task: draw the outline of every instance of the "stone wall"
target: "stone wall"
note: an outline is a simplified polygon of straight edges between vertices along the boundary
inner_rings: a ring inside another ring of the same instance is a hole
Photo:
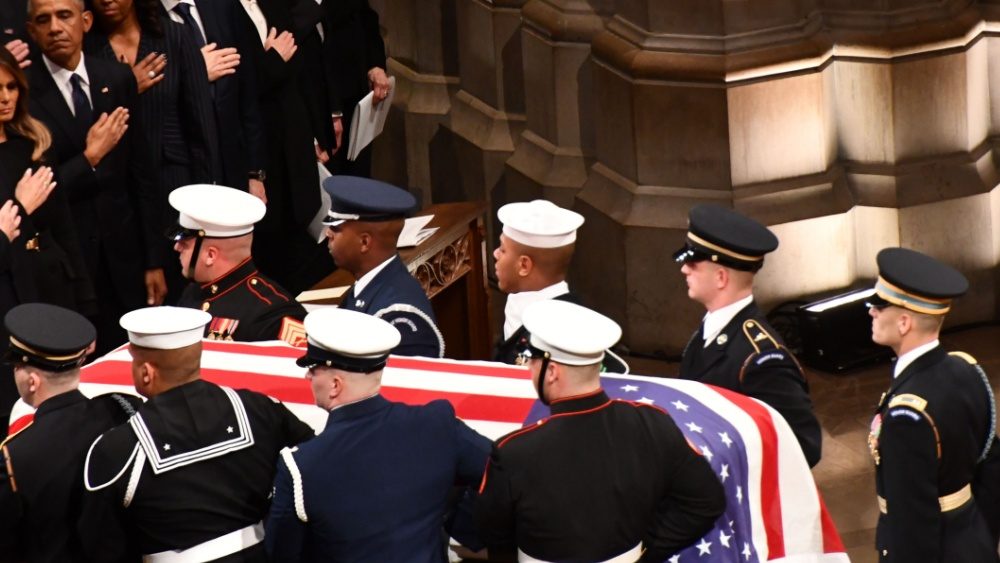
[[[1000,204],[997,144],[1000,123],[1000,0],[384,0],[378,2],[398,89],[391,122],[376,148],[378,175],[420,193],[424,203],[473,199],[489,201],[492,210],[509,201],[544,197],[585,215],[570,283],[586,302],[623,323],[625,344],[639,354],[678,354],[704,311],[686,299],[682,279],[669,254],[682,243],[688,208],[703,201],[729,205],[770,225],[782,241],[758,277],[757,295],[763,306],[865,283],[875,275],[874,253],[886,245],[904,245],[930,253],[964,270],[974,289],[956,307],[951,322],[985,321],[997,317],[997,265],[1000,260]],[[496,224],[490,224],[489,241],[496,241]]]

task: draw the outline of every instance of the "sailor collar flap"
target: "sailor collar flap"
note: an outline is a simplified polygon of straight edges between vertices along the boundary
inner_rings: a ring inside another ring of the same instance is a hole
[[[214,421],[201,428],[189,428],[184,418],[172,417],[172,409],[157,408],[155,399],[138,413],[128,421],[154,473],[158,474],[253,446],[254,438],[245,407],[237,393],[230,388],[219,386],[218,391],[208,388],[205,392],[183,397],[189,403],[184,406],[185,415],[192,412],[211,417]],[[212,396],[219,392],[223,393],[224,397]]]

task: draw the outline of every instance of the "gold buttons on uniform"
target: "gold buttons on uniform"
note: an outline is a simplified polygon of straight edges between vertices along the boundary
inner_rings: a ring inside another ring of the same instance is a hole
[[[210,303],[206,301],[207,302],[203,302],[202,309],[204,311],[208,311],[210,307]]]
[[[213,295],[214,294],[218,292],[218,286],[214,284],[210,287],[210,290]]]
[[[252,285],[256,285],[258,283],[258,279],[256,278],[251,278],[250,282]]]

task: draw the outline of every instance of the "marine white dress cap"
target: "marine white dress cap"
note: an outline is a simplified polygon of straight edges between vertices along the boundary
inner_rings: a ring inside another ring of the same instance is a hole
[[[555,299],[536,302],[528,306],[523,315],[523,324],[530,334],[530,342],[532,346],[549,353],[552,361],[568,365],[587,365],[600,362],[604,357],[606,349],[617,343],[622,333],[620,326],[613,320],[599,313],[576,304]]]
[[[211,321],[212,316],[208,313],[198,309],[182,307],[160,306],[138,309],[125,314],[120,320],[120,326],[128,332],[129,341],[133,344],[147,348],[169,350],[186,347],[202,340],[205,325]]]
[[[504,205],[498,211],[497,215],[503,226],[503,234],[514,241],[533,248],[558,248],[575,242],[577,229],[584,223],[584,218],[580,214],[557,206],[546,200],[534,200],[530,202],[517,202]]]
[[[240,236],[252,232],[254,224],[262,219],[266,212],[266,205],[258,198],[244,191],[223,186],[204,184],[194,184],[177,188],[170,193],[168,199],[171,206],[179,212],[178,224],[187,229],[204,231],[206,237],[224,238]]]

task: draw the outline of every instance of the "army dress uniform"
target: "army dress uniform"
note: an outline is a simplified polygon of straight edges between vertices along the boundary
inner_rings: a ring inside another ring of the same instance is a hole
[[[205,337],[214,340],[257,341],[283,340],[295,346],[305,345],[303,322],[306,313],[303,307],[283,290],[276,282],[261,274],[256,268],[252,259],[248,258],[245,262],[219,279],[204,284],[192,283],[185,290],[178,301],[178,306],[202,309],[212,315],[212,320],[206,328]]]
[[[880,514],[876,532],[876,545],[881,562],[953,562],[974,563],[998,561],[996,541],[992,537],[973,492],[977,470],[994,443],[996,412],[989,381],[971,356],[960,352],[947,353],[935,339],[900,356],[890,388],[879,401],[869,434],[869,447],[876,466],[876,487]],[[927,314],[945,314],[950,308],[950,299],[964,293],[969,284],[960,273],[928,257],[906,249],[896,248],[880,251],[878,258],[880,275],[871,304],[876,307],[892,305]]]
[[[397,355],[433,357],[445,357],[445,341],[438,327],[430,301],[421,285],[410,273],[397,253],[357,279],[343,298],[339,307],[376,316],[392,324],[401,333],[401,342],[392,352]],[[323,188],[330,197],[331,207],[323,224],[335,229],[347,221],[377,222],[402,220],[416,208],[416,200],[412,194],[394,186],[372,179],[349,176],[334,176],[323,180]]]
[[[292,414],[284,405],[262,394],[246,390],[235,390],[198,379],[152,396],[129,421],[97,438],[88,452],[84,482],[87,490],[82,536],[88,540],[84,551],[96,561],[117,561],[137,551],[147,563],[187,561],[266,562],[262,520],[267,512],[279,451],[314,437],[312,429]],[[158,307],[136,310],[121,319],[133,345],[169,350],[198,343],[209,315],[200,311],[171,307]],[[180,332],[165,334],[156,331],[176,330],[178,322],[167,317],[181,313],[197,316]]]
[[[718,386],[758,399],[776,410],[786,420],[793,431],[810,466],[815,466],[821,459],[822,433],[811,402],[808,385],[800,365],[754,302],[752,296],[743,300],[743,306],[729,304],[739,309],[714,337],[706,343],[704,322],[688,342],[683,353],[680,371],[681,378]],[[765,227],[733,211],[716,206],[702,205],[691,209],[686,245],[674,255],[676,262],[710,261],[738,270],[755,272],[761,267],[765,254],[777,248],[777,238]]]
[[[492,556],[518,557],[520,561],[660,561],[690,545],[709,530],[726,505],[722,486],[707,462],[689,444],[671,417],[657,406],[609,398],[601,388],[592,392],[551,401],[551,417],[497,439],[480,486],[476,510],[480,533]],[[545,374],[547,361],[584,367],[600,362],[605,350],[616,342],[621,330],[610,319],[576,305],[551,300],[535,303],[526,311],[524,321],[530,332],[531,353],[545,358],[538,371]],[[538,393],[546,401],[542,385]]]
[[[138,397],[117,392],[89,399],[76,389],[49,397],[39,405],[30,423],[3,443],[0,467],[0,561],[30,561],[34,563],[62,563],[84,561],[75,526],[81,512],[82,478],[84,459],[90,443],[103,432],[125,421],[142,403]],[[51,305],[26,304],[14,308],[6,317],[6,326],[12,337],[6,361],[25,364],[53,372],[79,369],[86,356],[86,350],[97,334],[92,325],[80,315]]]

